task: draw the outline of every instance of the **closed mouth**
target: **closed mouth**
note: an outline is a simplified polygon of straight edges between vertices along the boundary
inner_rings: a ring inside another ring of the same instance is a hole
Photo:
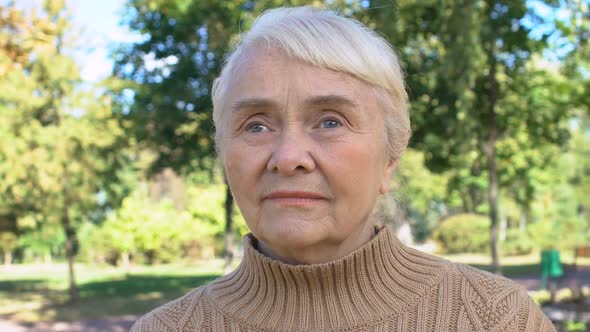
[[[324,199],[326,198],[320,194],[312,192],[300,191],[277,191],[269,194],[264,197],[264,199],[276,199],[274,200],[283,199],[285,200],[290,199],[311,200]]]
[[[286,208],[309,208],[315,206],[321,202],[325,201],[326,198],[319,193],[303,191],[277,191],[265,196],[265,201]]]

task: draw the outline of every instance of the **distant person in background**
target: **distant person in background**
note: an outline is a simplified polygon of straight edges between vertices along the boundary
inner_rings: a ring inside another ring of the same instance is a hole
[[[398,58],[385,40],[359,22],[328,11],[305,7],[273,9],[261,15],[231,55],[213,88],[214,117],[218,155],[225,169],[231,190],[251,232],[244,239],[244,258],[235,271],[154,310],[137,321],[132,331],[544,331],[554,331],[553,326],[523,288],[504,278],[417,251],[402,245],[388,225],[383,227],[375,210],[378,199],[389,191],[390,178],[408,143],[410,132],[407,95]]]

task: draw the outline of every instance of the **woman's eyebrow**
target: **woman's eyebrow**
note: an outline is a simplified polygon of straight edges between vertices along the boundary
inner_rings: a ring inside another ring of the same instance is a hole
[[[245,109],[249,109],[272,108],[276,108],[277,104],[273,100],[264,98],[248,98],[246,99],[240,100],[234,103],[231,108],[232,113],[235,113]]]
[[[342,105],[357,109],[360,105],[351,98],[341,95],[331,94],[329,95],[321,95],[309,97],[304,101],[304,105],[308,107],[312,106],[331,105]],[[277,103],[274,100],[265,98],[247,98],[245,99],[239,100],[232,105],[231,109],[232,113],[236,113],[242,110],[251,109],[260,109],[262,108],[275,109],[279,108]]]
[[[353,108],[358,108],[359,104],[354,100],[342,95],[329,94],[331,95],[322,95],[310,97],[306,99],[304,103],[308,106],[327,105],[342,105],[347,106]]]

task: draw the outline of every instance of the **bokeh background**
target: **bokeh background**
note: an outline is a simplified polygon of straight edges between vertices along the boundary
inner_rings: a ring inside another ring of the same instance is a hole
[[[586,0],[173,0],[32,0],[0,1],[0,7],[0,262],[0,331],[124,331],[141,314],[231,270],[240,261],[241,237],[248,231],[224,181],[223,172],[215,159],[210,88],[232,46],[262,10],[279,6],[306,5],[331,8],[361,21],[388,39],[402,58],[411,99],[412,141],[391,184],[397,204],[384,207],[396,215],[388,220],[406,243],[432,253],[512,278],[523,285],[562,331],[590,331],[590,249],[590,3]]]

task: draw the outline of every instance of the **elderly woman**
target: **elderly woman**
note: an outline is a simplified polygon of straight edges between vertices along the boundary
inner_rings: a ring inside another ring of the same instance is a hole
[[[224,166],[231,190],[251,232],[244,239],[244,259],[235,271],[149,313],[136,322],[131,331],[533,331],[554,331],[552,325],[523,289],[507,279],[419,252],[401,244],[389,227],[381,226],[374,208],[379,197],[389,191],[390,178],[408,142],[410,126],[404,82],[398,59],[386,41],[358,22],[329,11],[301,7],[269,10],[259,18],[231,55],[213,89],[214,118],[219,157]]]

